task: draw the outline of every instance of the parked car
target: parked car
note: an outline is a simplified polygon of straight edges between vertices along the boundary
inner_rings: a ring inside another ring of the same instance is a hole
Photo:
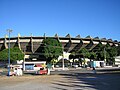
[[[40,74],[41,75],[49,73],[48,72],[48,70],[44,68],[39,68],[41,69],[37,71],[36,74]]]

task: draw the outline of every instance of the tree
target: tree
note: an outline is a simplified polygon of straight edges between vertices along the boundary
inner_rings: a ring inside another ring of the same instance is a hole
[[[85,66],[85,58],[89,58],[90,57],[90,54],[89,51],[85,48],[80,49],[80,51],[78,52],[78,55],[80,55],[80,58],[83,58],[83,61]],[[82,65],[82,61],[80,61]],[[80,59],[81,60],[81,59]]]
[[[105,55],[104,48],[104,47],[100,42],[97,46],[97,50],[95,51],[97,58],[97,60],[104,60],[104,53]]]
[[[10,48],[10,59],[11,63],[17,60],[23,60],[24,58],[24,53],[18,48],[20,47],[12,47],[14,48]],[[5,50],[0,51],[0,60],[3,61],[7,61],[8,59],[8,49],[3,49]]]
[[[43,55],[46,59],[47,63],[51,63],[52,58],[53,59],[56,59],[61,55],[63,54],[62,44],[57,40],[56,39],[48,38],[46,39],[44,39],[43,42],[43,47],[42,51]]]
[[[119,56],[120,54],[120,45],[118,45],[117,50]]]
[[[118,47],[113,46],[111,47],[110,45],[106,45],[105,50],[106,48],[106,59],[108,64],[114,64],[115,62],[115,55],[116,57],[118,53],[117,48]]]
[[[82,50],[81,48],[79,52],[78,52],[82,58],[89,58],[90,57],[90,53],[89,52],[86,48],[82,48]]]
[[[73,59],[73,63],[74,65],[74,60],[76,57],[76,52],[72,52],[69,56],[69,59]]]
[[[111,46],[108,44],[105,45],[105,46],[101,44],[98,45],[98,50],[96,52],[98,60],[102,60],[106,59],[106,63],[110,64],[114,64],[115,60],[114,57],[117,56],[118,52],[117,48],[115,46]]]
[[[89,52],[90,56],[89,55],[90,61],[92,59],[96,59],[96,57],[97,57],[95,52]]]

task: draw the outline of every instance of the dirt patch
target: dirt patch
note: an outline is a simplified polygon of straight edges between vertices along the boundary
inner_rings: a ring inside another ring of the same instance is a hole
[[[51,83],[56,80],[62,78],[62,76],[58,75],[40,75],[42,76],[39,75],[37,76],[13,76],[9,77],[5,76],[0,76],[0,86],[11,85],[17,84],[25,82],[30,82],[43,83]]]

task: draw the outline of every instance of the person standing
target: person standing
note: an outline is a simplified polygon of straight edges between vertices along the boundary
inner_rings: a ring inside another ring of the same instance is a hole
[[[94,66],[93,69],[93,73],[96,74],[96,70]]]

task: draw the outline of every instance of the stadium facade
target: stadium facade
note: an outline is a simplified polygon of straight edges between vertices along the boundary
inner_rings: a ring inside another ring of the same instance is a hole
[[[90,50],[92,50],[96,48],[99,43],[103,44],[104,45],[108,44],[112,46],[118,46],[120,43],[120,42],[119,42],[116,40],[112,41],[112,39],[107,39],[105,38],[99,39],[99,37],[91,38],[93,37],[88,36],[85,38],[81,38],[80,35],[76,36],[75,38],[71,37],[70,36],[69,34],[64,37],[58,37],[57,33],[54,37],[45,37],[47,36],[39,37],[32,36],[28,37],[20,37],[18,34],[18,37],[11,37],[10,40],[10,47],[20,46],[18,47],[26,54],[36,53],[36,52],[41,45],[43,40],[43,39],[48,38],[53,38],[58,40],[62,43],[62,47],[63,47],[65,52],[72,53],[70,52],[75,51],[79,50],[79,49],[84,47]],[[0,38],[0,51],[4,49],[8,48],[9,38],[5,37],[6,38]]]
[[[47,36],[39,37],[33,36],[25,37],[21,37],[19,34],[18,37],[11,37],[10,40],[10,46],[11,48],[17,46],[25,53],[26,64],[28,60],[30,62],[31,60],[36,61],[36,60],[38,61],[42,61],[42,59],[39,54],[40,46],[42,45],[42,41],[46,38],[53,38],[59,40],[62,44],[62,48],[65,50],[63,51],[67,53],[71,53],[71,52],[80,50],[80,48],[85,48],[89,50],[92,50],[97,49],[97,45],[100,43],[104,45],[108,44],[112,46],[116,46],[120,45],[120,42],[116,41],[118,40],[113,41],[112,39],[107,39],[105,38],[99,39],[99,37],[91,38],[93,37],[88,36],[85,38],[81,38],[80,35],[79,35],[74,38],[69,35],[69,34],[64,37],[59,37],[57,34],[53,37],[45,37]],[[0,38],[0,51],[4,49],[7,49],[8,47],[9,42],[9,38],[7,37],[3,38]],[[28,56],[33,55],[33,57],[30,61],[30,57]]]

